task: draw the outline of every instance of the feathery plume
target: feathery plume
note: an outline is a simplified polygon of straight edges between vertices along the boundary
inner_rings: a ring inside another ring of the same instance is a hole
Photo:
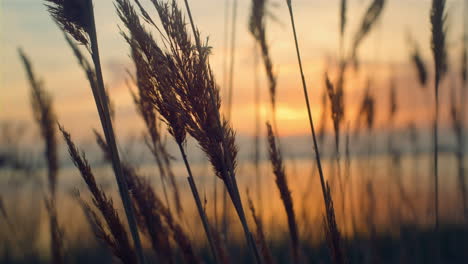
[[[167,125],[169,133],[174,137],[181,153],[189,176],[188,181],[212,251],[216,262],[217,257],[210,225],[203,209],[200,198],[183,145],[184,145],[188,128],[188,123],[195,124],[188,112],[187,106],[180,102],[188,97],[196,96],[198,87],[196,81],[192,82],[195,70],[199,62],[193,60],[200,57],[194,53],[193,46],[186,31],[184,19],[174,0],[169,4],[158,1],[153,2],[162,23],[168,51],[163,51],[149,33],[143,27],[132,5],[126,0],[117,0],[116,8],[121,19],[127,28],[129,33],[122,33],[132,49],[132,55],[137,71],[137,79],[139,83],[141,94],[151,99],[152,106],[157,110]],[[197,109],[202,118],[207,118],[202,114],[204,105],[196,105]],[[187,86],[195,89],[187,92]],[[208,47],[204,52],[209,52]],[[211,157],[214,159],[219,157]]]
[[[106,228],[99,219],[96,213],[91,213],[95,225],[99,231],[96,235],[111,249],[114,255],[124,263],[138,263],[136,255],[132,247],[126,231],[115,208],[114,208],[112,199],[107,196],[102,189],[97,184],[93,173],[90,166],[83,153],[81,154],[72,140],[70,135],[63,127],[59,126],[59,128],[67,144],[68,148],[69,154],[75,166],[80,172],[81,175],[93,197],[92,201],[94,205],[100,212],[106,223]],[[94,212],[92,210],[88,212]]]
[[[31,64],[29,60],[21,49],[19,49],[19,54],[27,73],[31,88],[31,96],[33,115],[40,129],[42,138],[44,139],[45,145],[45,157],[47,162],[48,172],[48,179],[49,189],[52,196],[55,197],[56,190],[58,169],[57,146],[56,131],[55,127],[56,117],[53,108],[51,95],[43,88],[43,82],[37,79],[35,75]]]
[[[60,264],[64,262],[63,236],[63,232],[59,225],[58,221],[56,203],[56,194],[58,170],[59,168],[58,163],[57,150],[56,127],[55,128],[56,117],[53,109],[52,98],[50,94],[44,89],[41,81],[36,78],[30,61],[21,49],[19,49],[19,54],[27,73],[31,88],[31,96],[33,115],[40,129],[42,137],[45,143],[45,148],[44,155],[46,159],[48,172],[48,182],[50,197],[45,197],[44,199],[49,217],[49,223],[51,239],[50,243],[52,263],[56,264]]]
[[[446,0],[433,0],[432,3],[430,18],[431,24],[431,31],[432,35],[431,42],[431,47],[433,55],[434,61],[435,70],[436,94],[438,94],[438,85],[442,76],[446,73],[447,69],[447,62],[446,39],[446,23],[447,15],[445,11]]]
[[[249,22],[249,30],[252,35],[260,48],[262,56],[264,66],[266,74],[268,79],[269,85],[270,98],[273,115],[273,120],[275,123],[276,101],[276,90],[277,78],[274,72],[270,53],[268,44],[266,38],[266,4],[269,2],[266,0],[253,0],[252,3],[251,12]]]
[[[385,0],[373,0],[373,1],[368,8],[363,18],[362,19],[361,24],[359,30],[355,33],[352,46],[352,52],[351,59],[356,62],[358,49],[360,45],[365,38],[369,33],[381,15],[385,4]]]
[[[340,152],[339,151],[340,125],[344,118],[344,93],[341,85],[335,88],[329,79],[327,73],[325,75],[325,82],[330,103],[331,112],[335,133],[335,141],[336,153]]]
[[[426,66],[420,54],[419,47],[415,45],[411,54],[411,61],[415,68],[417,72],[418,76],[418,80],[422,88],[426,87],[428,76],[427,69],[426,71]]]
[[[157,198],[149,182],[149,181],[138,175],[137,171],[126,162],[122,162],[122,170],[126,177],[128,186],[132,191],[132,196],[137,214],[143,222],[140,226],[143,227],[150,239],[154,251],[164,263],[173,263],[172,256],[172,251],[169,240],[169,235],[162,221],[159,209],[159,198]],[[103,137],[95,131],[96,141],[107,159],[108,162],[111,162],[109,150],[108,146]]]
[[[92,0],[45,0],[47,9],[56,22],[60,27],[63,31],[69,33],[77,41],[89,49],[89,34],[91,33],[92,21],[91,23],[92,18],[89,13],[89,8],[92,8]]]
[[[347,18],[346,14],[347,10],[347,0],[341,0],[340,3],[340,38],[344,38],[343,37],[345,30],[347,22]]]

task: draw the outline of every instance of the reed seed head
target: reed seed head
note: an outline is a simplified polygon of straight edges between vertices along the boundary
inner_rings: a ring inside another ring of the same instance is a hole
[[[91,21],[91,15],[89,11],[92,6],[92,0],[45,0],[47,9],[57,24],[61,27],[63,31],[69,33],[75,40],[84,45],[88,47],[89,39],[89,35],[92,22]]]

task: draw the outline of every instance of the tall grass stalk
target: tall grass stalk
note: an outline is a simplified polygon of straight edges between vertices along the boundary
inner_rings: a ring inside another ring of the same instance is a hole
[[[116,209],[114,207],[112,199],[108,197],[102,189],[97,183],[91,168],[83,152],[80,152],[72,140],[70,135],[63,127],[59,126],[59,128],[68,147],[69,154],[75,166],[80,172],[81,176],[85,182],[93,198],[92,200],[95,208],[101,213],[102,218],[104,218],[104,223],[94,210],[86,203],[82,203],[86,214],[91,216],[90,221],[96,236],[108,246],[114,255],[124,263],[135,263],[138,261],[137,254],[131,245],[131,242]]]
[[[275,181],[278,188],[283,205],[286,212],[291,242],[292,258],[294,263],[300,263],[300,250],[298,229],[296,221],[296,217],[294,211],[294,205],[291,194],[286,175],[282,155],[279,146],[278,140],[269,122],[266,123],[267,128],[268,150],[270,159],[275,177]]]
[[[105,90],[101,67],[93,4],[92,0],[87,0],[83,1],[75,0],[66,1],[62,0],[46,0],[48,9],[51,15],[61,28],[63,32],[68,33],[87,48],[92,58],[94,66],[95,79],[89,80],[92,88],[95,101],[106,140],[110,147],[110,151],[112,159],[112,165],[127,218],[130,231],[132,235],[136,250],[138,262],[142,264],[145,262],[135,217],[125,176],[123,175],[109,108],[108,101]]]
[[[267,77],[270,97],[270,101],[272,114],[272,118],[273,126],[277,133],[276,114],[276,101],[277,81],[277,77],[275,73],[274,74],[273,64],[270,53],[270,48],[267,42],[266,33],[266,16],[268,13],[267,7],[268,1],[266,0],[253,0],[252,3],[251,12],[249,22],[249,30],[251,34],[254,38],[261,52],[263,62],[266,76]]]
[[[44,89],[42,81],[37,79],[30,61],[23,51],[19,49],[19,55],[23,63],[30,83],[31,91],[31,100],[33,115],[40,129],[40,133],[44,143],[44,158],[46,159],[47,171],[48,191],[49,195],[45,195],[44,200],[49,218],[51,259],[52,264],[59,264],[64,263],[64,254],[63,231],[58,222],[56,199],[57,180],[59,168],[57,153],[56,125],[55,127],[56,117],[53,107],[52,98],[50,94]]]
[[[253,203],[248,190],[247,189],[247,194],[249,207],[256,227],[256,236],[255,238],[264,262],[266,264],[273,264],[275,263],[270,250],[267,244],[262,222],[259,215],[257,214]]]
[[[337,228],[336,223],[334,216],[334,211],[332,203],[332,197],[329,189],[325,183],[317,140],[312,117],[308,95],[302,64],[299,47],[296,30],[292,6],[291,0],[286,0],[288,7],[292,28],[294,38],[297,57],[301,78],[304,95],[305,100],[307,109],[310,128],[313,141],[313,144],[317,166],[319,172],[320,180],[321,187],[325,205],[326,211],[326,215],[327,231],[328,229],[334,238],[331,242],[333,245],[332,250],[332,254],[336,263],[344,263],[344,257],[341,251],[340,239],[339,232]]]
[[[446,72],[447,68],[447,59],[445,38],[446,32],[446,21],[447,17],[445,9],[446,0],[433,0],[430,15],[431,30],[432,34],[431,45],[434,61],[435,80],[434,81],[434,93],[435,113],[433,129],[434,160],[434,185],[435,193],[434,198],[435,220],[435,228],[438,229],[439,225],[439,206],[438,161],[438,134],[439,112],[439,87],[441,79]]]
[[[232,107],[234,83],[235,58],[236,46],[236,34],[237,14],[237,10],[238,0],[232,0],[231,29],[230,34],[231,32],[230,41],[230,58],[228,82],[228,87],[227,108],[228,106],[227,118],[229,121],[232,117]]]
[[[139,87],[140,97],[149,99],[151,103],[148,107],[156,109],[167,124],[169,132],[176,142],[183,158],[188,175],[187,179],[210,246],[216,264],[218,259],[211,228],[209,224],[208,219],[202,205],[201,200],[184,147],[187,133],[183,118],[178,112],[182,110],[177,103],[177,99],[175,93],[169,90],[174,80],[175,76],[166,76],[166,72],[161,69],[168,63],[175,63],[168,57],[164,57],[162,50],[158,47],[151,35],[144,29],[135,10],[128,0],[118,0],[116,6],[119,16],[129,31],[129,35],[122,33],[130,47],[132,56],[136,69],[137,82]],[[178,13],[168,13],[169,7],[157,1],[153,2],[158,11],[167,31],[169,40],[172,37],[168,28],[169,23],[180,23]],[[152,78],[156,78],[158,85],[165,86],[166,92],[158,91],[159,87],[154,87],[155,83]],[[145,10],[140,7],[143,14],[147,14]],[[171,46],[172,50],[176,50],[176,46]],[[176,45],[174,41],[168,45]]]
[[[242,225],[246,238],[247,242],[253,253],[257,262],[258,263],[262,263],[254,240],[248,226],[236,180],[234,166],[235,159],[233,155],[236,151],[234,150],[235,146],[232,146],[233,142],[227,142],[227,135],[234,132],[229,132],[229,129],[223,128],[228,125],[225,121],[222,125],[219,110],[215,111],[217,125],[218,133],[225,134],[221,136],[222,151],[223,149],[225,157],[221,164],[224,171],[223,179],[230,195]],[[200,61],[205,61],[206,65],[202,65],[202,71],[204,71],[212,78],[210,71],[210,67],[203,55],[204,54],[200,40],[199,32],[197,30],[195,26],[188,1],[189,0],[184,0],[187,11],[192,29],[193,34],[195,38],[200,58]],[[216,97],[214,93],[214,87],[207,87],[212,106],[217,109]]]

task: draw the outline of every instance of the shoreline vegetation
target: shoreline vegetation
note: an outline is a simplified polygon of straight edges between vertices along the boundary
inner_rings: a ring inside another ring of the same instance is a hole
[[[373,73],[362,70],[359,53],[365,40],[378,31],[389,0],[368,0],[362,8],[362,17],[350,13],[350,0],[340,0],[337,6],[339,34],[334,66],[326,65],[321,82],[308,82],[301,55],[312,51],[301,43],[304,23],[295,19],[295,1],[251,0],[248,30],[254,47],[251,54],[254,64],[254,132],[251,138],[239,137],[231,121],[236,90],[234,79],[238,78],[234,65],[240,51],[237,46],[238,0],[224,2],[224,44],[231,43],[224,51],[223,76],[215,76],[210,59],[213,52],[207,33],[197,27],[196,0],[113,0],[122,42],[126,43],[132,64],[127,71],[128,89],[144,128],[133,147],[141,155],[130,152],[114,129],[120,120],[102,70],[100,50],[106,50],[106,46],[98,45],[99,33],[95,18],[93,0],[44,0],[47,11],[62,33],[88,83],[100,122],[100,128],[91,128],[94,140],[86,145],[77,142],[57,116],[54,97],[37,73],[43,74],[39,62],[33,62],[23,49],[17,48],[29,83],[32,112],[40,140],[36,142],[39,154],[24,146],[25,128],[20,125],[2,123],[0,138],[0,175],[4,175],[0,189],[0,263],[118,263],[131,264],[160,263],[253,263],[262,264],[285,263],[464,263],[468,261],[468,213],[466,123],[468,35],[465,20],[459,56],[449,53],[452,12],[445,0],[433,0],[427,14],[432,60],[423,57],[419,47],[425,44],[408,33],[408,63],[413,67],[414,87],[399,87],[397,71],[393,71],[387,85],[376,87]],[[303,94],[311,135],[295,138],[281,136],[282,124],[278,118],[278,90]],[[275,21],[288,21],[284,34],[295,45],[289,54],[297,58],[297,76],[301,82],[302,93],[280,85],[281,67],[274,55],[268,33]],[[395,123],[402,115],[400,100],[406,89],[420,89],[421,97],[427,98],[425,107],[435,115],[426,121],[432,123],[430,136],[410,122],[407,128],[396,130]],[[354,95],[349,80],[354,77],[367,79],[362,94]],[[311,94],[321,94],[320,122],[315,122]],[[260,96],[268,97],[266,121],[260,117]],[[289,17],[280,18],[274,11],[274,4],[286,5]],[[356,113],[352,113],[347,102],[351,96],[360,102]],[[441,103],[441,92],[450,89],[450,104]],[[376,119],[385,116],[385,127],[376,127]],[[357,30],[350,29],[348,23],[355,20],[359,22]],[[377,89],[388,91],[383,99],[376,96]],[[308,33],[313,35],[319,25],[311,23]],[[449,111],[450,120],[443,120],[442,111]],[[441,139],[453,136],[455,145]],[[460,63],[453,63],[452,57],[461,57]],[[265,88],[259,80],[265,78]]]

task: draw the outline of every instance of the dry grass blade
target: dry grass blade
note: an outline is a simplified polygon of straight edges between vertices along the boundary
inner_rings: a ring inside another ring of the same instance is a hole
[[[270,250],[267,244],[265,235],[262,222],[257,214],[253,203],[248,191],[247,190],[248,202],[252,217],[256,226],[256,234],[255,238],[258,245],[265,264],[273,264],[275,263]]]
[[[267,122],[268,150],[270,159],[275,177],[276,184],[280,193],[281,198],[285,209],[288,221],[289,231],[291,239],[291,243],[293,255],[293,263],[299,263],[300,250],[299,245],[299,240],[298,229],[296,221],[291,193],[288,184],[285,172],[282,156],[278,146],[277,140],[272,129],[271,125]]]
[[[70,135],[63,127],[59,127],[67,144],[70,156],[74,164],[80,172],[81,175],[93,197],[93,204],[100,212],[106,223],[106,227],[104,227],[95,213],[92,214],[96,225],[100,231],[97,237],[104,241],[107,246],[112,250],[113,254],[117,257],[124,263],[138,263],[136,255],[132,247],[126,231],[115,208],[114,208],[112,199],[106,196],[104,192],[97,184],[93,173],[90,166],[83,153],[81,155],[72,140]]]
[[[380,16],[383,10],[385,4],[385,0],[373,0],[373,1],[368,8],[363,18],[362,19],[361,24],[358,31],[355,33],[351,50],[352,52],[351,58],[353,61],[357,61],[357,54],[359,46],[371,30],[376,23]]]
[[[446,20],[447,16],[445,12],[445,8],[446,0],[433,0],[430,16],[431,28],[432,35],[431,42],[431,46],[434,60],[435,74],[435,80],[434,84],[435,92],[435,116],[433,132],[434,140],[434,183],[435,193],[434,197],[435,219],[435,228],[438,229],[439,223],[439,215],[438,170],[438,133],[439,111],[439,88],[440,80],[447,70],[447,56],[445,34],[446,36]]]

